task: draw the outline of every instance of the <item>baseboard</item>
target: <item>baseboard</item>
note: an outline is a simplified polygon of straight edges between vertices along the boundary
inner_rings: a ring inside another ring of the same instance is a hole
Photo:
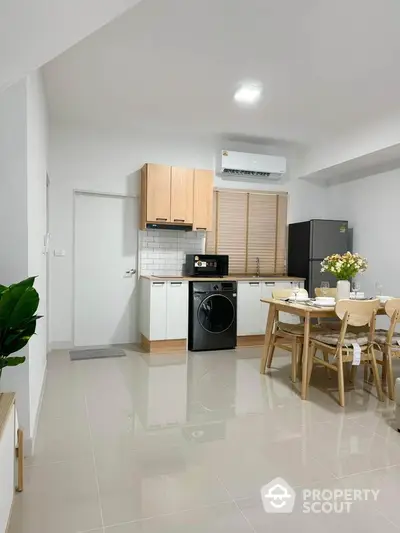
[[[151,341],[147,339],[144,335],[141,335],[141,345],[144,351],[148,353],[168,353],[178,351],[186,351],[186,339],[163,340],[157,341]]]
[[[238,336],[237,339],[237,347],[245,347],[258,346],[262,346],[264,343],[265,339],[265,335],[247,335],[243,336]]]
[[[36,439],[39,421],[44,395],[47,378],[47,362],[43,378],[38,408],[35,421],[33,434],[31,438],[24,440],[24,451],[26,456],[32,456],[34,453]],[[30,440],[29,447],[29,454],[27,453],[26,440]]]
[[[49,349],[50,351],[57,350],[64,350],[73,349],[75,344],[71,341],[56,341],[54,342],[49,343]]]

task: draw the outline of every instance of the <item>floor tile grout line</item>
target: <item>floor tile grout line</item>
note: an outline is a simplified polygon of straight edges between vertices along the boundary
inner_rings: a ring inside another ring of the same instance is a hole
[[[219,475],[216,476],[219,482],[227,493],[232,499],[232,501],[235,506],[240,513],[241,515],[249,526],[253,533],[257,533],[256,531],[248,519],[240,508],[235,499],[229,490],[226,486],[223,481]]]
[[[154,515],[149,517],[141,518],[133,520],[126,522],[122,522],[106,525],[104,525],[104,531],[111,528],[117,527],[144,522],[155,519],[158,519],[166,517],[173,516],[185,513],[194,512],[219,506],[220,505],[232,504],[235,501],[231,500],[226,500],[218,502],[211,504],[205,504],[198,507],[192,507],[185,509],[168,513],[164,513],[159,515]],[[84,533],[89,533],[87,532],[81,532]]]
[[[101,500],[100,486],[98,476],[97,466],[94,448],[92,431],[90,422],[88,405],[86,393],[84,395],[86,413],[89,433],[90,442],[91,446],[93,463],[95,474],[95,478],[97,490],[98,501],[100,513],[101,523],[101,528],[103,532],[105,527],[104,522],[103,512]]]
[[[389,465],[376,468],[349,474],[342,476],[336,478],[340,480],[348,479],[355,476],[367,474],[380,471],[384,471],[390,469],[398,467],[400,467],[400,463],[396,463],[396,464]]]

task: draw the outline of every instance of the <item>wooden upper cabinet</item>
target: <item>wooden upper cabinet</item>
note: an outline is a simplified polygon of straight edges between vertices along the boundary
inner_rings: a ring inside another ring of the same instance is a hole
[[[193,202],[194,180],[194,170],[185,168],[172,167],[171,174],[171,223],[178,223],[193,224]]]
[[[142,201],[145,205],[142,204],[142,228],[144,223],[144,227],[146,222],[154,222],[156,223],[171,222],[171,167],[166,165],[148,164],[143,167],[142,174]],[[145,215],[143,217],[143,211],[145,211]]]
[[[213,230],[213,199],[214,177],[213,171],[209,170],[196,170],[194,172],[194,211],[193,230],[205,230],[209,231]]]

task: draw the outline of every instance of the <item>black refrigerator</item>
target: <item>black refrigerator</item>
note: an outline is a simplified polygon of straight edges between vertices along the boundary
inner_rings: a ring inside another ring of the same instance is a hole
[[[288,275],[302,277],[306,278],[305,287],[308,291],[311,298],[315,295],[315,288],[320,287],[322,281],[329,281],[332,288],[336,286],[336,278],[332,275],[328,273],[321,273],[321,262],[326,256],[334,254],[343,254],[347,251],[351,251],[352,247],[352,236],[349,230],[347,221],[337,220],[322,220],[316,219],[309,221],[291,224],[289,226],[288,239]]]

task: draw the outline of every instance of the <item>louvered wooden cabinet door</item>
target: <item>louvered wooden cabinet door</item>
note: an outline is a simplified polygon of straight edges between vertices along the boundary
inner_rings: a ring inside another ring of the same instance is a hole
[[[246,249],[247,227],[247,193],[227,191],[223,191],[220,195],[218,192],[217,217],[216,246],[217,253],[229,255],[229,273],[234,274],[242,274],[246,272]]]
[[[260,259],[260,273],[275,273],[276,231],[277,222],[276,217],[277,195],[256,194],[250,193],[249,198],[248,225],[248,236],[247,273],[251,274],[255,274],[257,270],[257,258]]]

